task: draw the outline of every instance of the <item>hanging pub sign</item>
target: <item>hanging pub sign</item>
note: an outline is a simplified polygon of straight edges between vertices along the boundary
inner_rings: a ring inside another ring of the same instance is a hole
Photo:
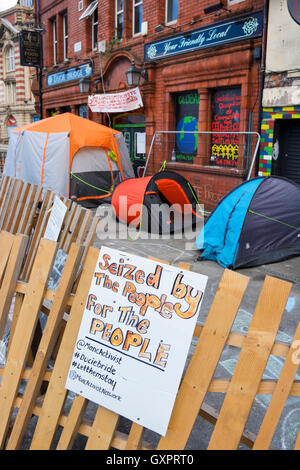
[[[212,132],[216,131],[219,134],[212,134],[211,143],[211,164],[236,168],[238,165],[239,143],[239,134],[231,133],[235,131],[239,132],[240,126],[240,114],[241,92],[240,86],[236,88],[228,89],[220,89],[215,92],[212,97]],[[223,131],[227,131],[227,133],[221,134],[219,133]]]
[[[69,370],[66,388],[110,410],[162,435],[165,435],[182,376],[207,281],[207,276],[168,265],[107,247],[101,247],[86,302]]]
[[[42,47],[41,34],[39,31],[21,30],[19,34],[20,61],[20,64],[23,66],[42,67]]]

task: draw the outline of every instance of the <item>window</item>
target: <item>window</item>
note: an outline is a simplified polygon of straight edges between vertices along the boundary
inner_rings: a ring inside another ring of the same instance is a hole
[[[64,13],[62,18],[63,20],[63,56],[64,60],[67,60],[68,56],[68,18],[66,13]]]
[[[98,33],[98,8],[96,8],[93,13],[92,20],[92,48],[93,50],[97,49]]]
[[[122,39],[123,35],[123,27],[124,15],[123,17],[124,9],[124,1],[122,0],[115,0],[115,35],[116,39]]]
[[[5,95],[7,105],[11,105],[15,104],[16,100],[16,82],[10,80],[5,82],[5,91],[6,97]]]
[[[212,134],[211,139],[211,143],[210,164],[225,167],[238,168],[239,145],[239,134],[232,134],[233,131],[239,132],[240,126],[241,86],[236,88],[228,88],[217,89],[212,95],[212,109],[211,128],[212,132],[218,132],[218,134]],[[220,131],[231,132],[231,134],[221,134]]]
[[[166,0],[166,24],[171,23],[177,21],[178,11],[178,0]]]
[[[56,65],[57,63],[57,24],[56,19],[53,19],[52,22],[52,32],[53,50],[53,64]]]
[[[143,0],[133,0],[133,35],[137,35],[141,33],[142,22],[143,4]]]
[[[192,164],[197,154],[198,142],[198,126],[199,104],[199,94],[196,89],[189,91],[185,91],[174,94],[175,114],[175,128],[177,132],[175,135],[175,156],[177,162],[186,163],[190,163]]]
[[[6,51],[5,57],[6,61],[6,72],[10,72],[15,70],[15,61],[14,48],[13,46],[9,46]]]
[[[32,8],[33,6],[33,0],[20,0],[20,5],[25,7]]]

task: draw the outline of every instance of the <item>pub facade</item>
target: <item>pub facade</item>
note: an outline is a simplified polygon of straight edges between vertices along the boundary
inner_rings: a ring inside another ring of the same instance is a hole
[[[256,165],[261,99],[261,80],[263,53],[265,13],[263,0],[226,0],[222,1],[164,0],[155,3],[151,0],[102,0],[58,1],[40,0],[37,14],[45,32],[43,38],[44,62],[42,72],[42,114],[44,118],[67,110],[122,131],[137,175],[152,174],[164,168],[178,172],[190,181],[206,211],[211,211],[225,194],[258,170]],[[91,107],[88,103],[106,102],[115,97],[125,96],[129,90],[138,92],[140,98],[134,109],[126,103],[114,107]],[[82,85],[88,85],[85,92]],[[129,80],[139,78],[139,82]]]

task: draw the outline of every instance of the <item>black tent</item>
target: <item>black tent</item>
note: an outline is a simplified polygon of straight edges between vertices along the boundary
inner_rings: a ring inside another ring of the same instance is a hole
[[[193,225],[197,220],[202,218],[199,209],[197,212],[198,204],[195,192],[190,183],[181,175],[175,172],[169,171],[161,171],[154,175],[140,178],[131,178],[124,181],[115,188],[112,198],[112,204],[117,217],[122,222],[152,233],[172,233],[178,230],[182,230]]]
[[[271,176],[254,178],[236,187],[223,198],[207,220],[196,241],[196,246],[202,252],[199,259],[209,259],[217,261],[220,265],[233,269],[253,266],[280,261],[294,255],[300,254],[300,186],[286,178]]]

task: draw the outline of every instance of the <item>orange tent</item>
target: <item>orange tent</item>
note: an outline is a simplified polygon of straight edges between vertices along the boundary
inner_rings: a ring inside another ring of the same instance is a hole
[[[109,198],[116,184],[134,175],[127,149],[122,133],[71,113],[65,113],[26,125],[14,130],[10,139],[4,173],[9,175],[17,177],[34,184],[38,184],[66,196],[73,196],[82,201],[88,201],[92,204],[103,198]]]

